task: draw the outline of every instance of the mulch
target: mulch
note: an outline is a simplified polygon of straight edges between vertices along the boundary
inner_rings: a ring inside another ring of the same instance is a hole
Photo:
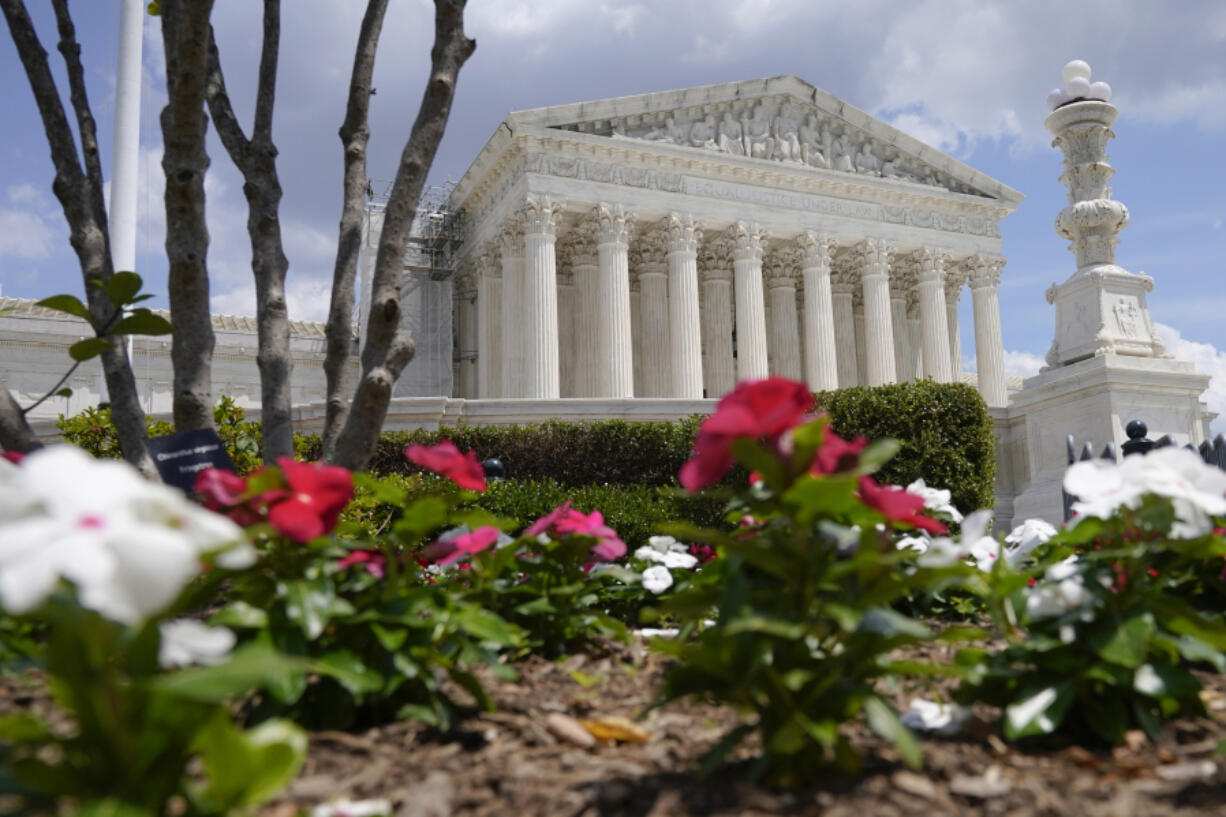
[[[739,718],[725,708],[699,702],[681,701],[644,714],[665,667],[664,660],[637,642],[550,661],[536,655],[517,665],[521,678],[512,683],[481,673],[498,711],[470,716],[444,735],[417,722],[390,723],[361,733],[313,732],[305,769],[278,799],[261,810],[262,817],[288,817],[332,799],[388,798],[398,817],[537,817],[722,817],[726,815],[823,815],[827,817],[902,817],[948,815],[999,815],[1011,817],[1135,817],[1226,815],[1226,757],[1216,751],[1226,736],[1226,675],[1202,674],[1210,718],[1171,721],[1155,742],[1131,732],[1127,744],[1112,748],[1052,740],[1021,748],[1003,743],[993,710],[978,708],[963,733],[953,738],[922,737],[925,765],[919,774],[905,768],[894,749],[857,724],[848,728],[866,763],[859,777],[827,773],[798,791],[773,791],[747,782],[748,763],[756,749],[752,739],[709,777],[698,774],[704,755]],[[25,709],[57,717],[37,677],[0,677],[0,715]],[[619,717],[632,721],[646,739],[578,745],[574,720]],[[902,710],[913,696],[934,697],[932,685],[884,690]],[[918,657],[941,659],[944,645],[930,645]]]

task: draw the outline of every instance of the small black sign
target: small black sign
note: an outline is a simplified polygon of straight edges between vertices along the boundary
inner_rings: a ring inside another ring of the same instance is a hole
[[[146,446],[154,461],[164,482],[188,493],[192,492],[198,473],[210,467],[237,472],[217,432],[212,429],[197,429],[146,440]]]

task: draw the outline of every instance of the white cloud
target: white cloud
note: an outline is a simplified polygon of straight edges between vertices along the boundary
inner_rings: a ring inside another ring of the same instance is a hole
[[[286,299],[290,320],[327,321],[332,281],[326,280],[294,277],[292,269],[286,281]],[[210,296],[210,310],[215,313],[248,316],[254,316],[256,312],[256,302],[254,282],[246,281],[226,288]]]
[[[636,25],[648,11],[644,5],[635,3],[621,6],[612,6],[601,3],[601,11],[610,18],[615,31],[629,35],[634,35]]]
[[[1005,350],[1004,359],[1005,375],[1011,377],[1015,376],[1025,378],[1038,374],[1040,369],[1046,364],[1043,357],[1032,353],[1023,351]]]
[[[27,259],[43,259],[49,256],[58,237],[38,214],[27,211],[0,209],[0,257],[13,257]]]
[[[1211,379],[1203,397],[1210,411],[1217,413],[1218,417],[1213,421],[1211,429],[1214,434],[1226,434],[1226,353],[1209,344],[1183,338],[1179,330],[1163,323],[1154,323],[1155,330],[1166,347],[1167,352],[1179,360],[1192,362],[1199,373],[1209,375]]]

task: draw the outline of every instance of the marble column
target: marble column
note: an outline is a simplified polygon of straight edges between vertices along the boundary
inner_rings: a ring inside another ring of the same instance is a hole
[[[859,385],[856,324],[854,310],[855,294],[858,288],[858,276],[849,264],[842,262],[832,269],[831,282],[833,325],[835,340],[838,388],[844,388]]]
[[[501,395],[501,361],[505,348],[502,332],[501,261],[495,245],[491,243],[483,251],[478,259],[477,338],[478,349],[477,368],[478,387],[477,394],[481,399],[491,399]]]
[[[597,327],[597,352],[599,376],[598,397],[626,398],[634,396],[633,342],[631,331],[631,311],[629,285],[628,249],[631,220],[622,205],[600,204],[596,212],[599,228],[597,249],[599,268],[595,315]]]
[[[499,397],[516,398],[525,396],[523,371],[525,366],[525,353],[523,345],[523,304],[525,253],[525,244],[521,222],[517,219],[513,219],[504,225],[500,237],[502,277],[502,294],[501,315],[503,348],[501,390]]]
[[[831,263],[836,241],[831,237],[808,230],[797,239],[802,252],[802,272],[804,299],[803,344],[805,363],[805,379],[811,390],[830,390],[838,387],[838,370],[833,299],[831,281]]]
[[[529,195],[523,209],[525,252],[523,283],[523,328],[524,368],[522,374],[524,382],[524,397],[532,399],[556,399],[560,396],[559,336],[558,299],[555,245],[557,222],[562,210],[562,203],[547,196]]]
[[[857,370],[856,376],[858,385],[867,385],[867,367],[866,323],[862,293],[857,289],[854,302],[854,317],[855,343]]]
[[[923,376],[924,368],[923,332],[919,294],[917,288],[911,288],[908,292],[906,307],[907,327],[907,368],[914,373],[914,379],[918,379]]]
[[[769,374],[762,272],[762,229],[756,224],[738,222],[728,229],[734,243],[733,255],[735,298],[737,380],[766,378]]]
[[[770,303],[769,344],[773,374],[797,380],[801,379],[800,335],[797,311],[796,277],[799,266],[800,249],[792,245],[777,252],[768,267],[766,279]]]
[[[640,282],[636,271],[632,269],[630,275],[630,291],[633,375],[632,383],[634,396],[641,397],[646,394],[645,379],[643,367],[639,363],[643,357],[643,337],[641,317],[641,293]]]
[[[736,373],[733,352],[733,318],[732,285],[733,275],[732,242],[724,233],[704,242],[703,261],[701,270],[703,291],[702,332],[705,396],[709,398],[720,398],[735,387]]]
[[[939,383],[948,383],[954,381],[950,358],[945,352],[951,348],[948,326],[948,315],[945,302],[944,273],[948,260],[947,255],[933,248],[926,248],[917,253],[918,269],[918,286],[920,318],[923,332],[923,346],[924,376],[929,377]]]
[[[892,248],[887,242],[881,239],[867,239],[858,244],[857,251],[861,271],[865,321],[865,365],[866,385],[874,386],[887,384],[895,381],[897,372],[894,358],[894,343],[890,299],[888,261]]]
[[[889,293],[896,381],[904,383],[915,378],[918,372],[913,368],[907,310],[907,300],[909,261],[906,256],[891,256],[889,272]]]
[[[471,399],[478,396],[477,375],[477,364],[479,345],[477,318],[477,264],[469,260],[458,270],[454,280],[455,315],[457,320],[456,335],[458,342],[458,377],[453,389],[455,396]]]
[[[574,322],[575,370],[575,393],[577,397],[590,398],[599,396],[602,362],[598,355],[598,308],[599,266],[596,245],[597,224],[594,217],[589,216],[580,220],[572,232],[570,238],[571,271],[573,275],[577,305]]]
[[[671,380],[669,397],[700,399],[703,395],[702,339],[698,282],[697,253],[703,232],[691,217],[674,213],[667,218],[669,240],[668,251],[669,284],[668,296],[671,361]]]
[[[960,297],[966,278],[966,274],[962,268],[951,264],[947,270],[944,284],[947,324],[950,346],[949,353],[951,364],[951,371],[953,382],[961,382],[962,366],[959,313],[958,306]]]
[[[639,281],[640,293],[639,311],[642,342],[642,355],[634,364],[643,371],[643,391],[639,396],[657,398],[669,396],[671,381],[671,361],[668,294],[668,233],[658,227],[642,234],[632,252],[632,265]]]
[[[557,278],[559,390],[561,397],[574,397],[578,395],[576,364],[576,317],[579,306],[579,300],[573,268],[573,255],[562,256],[559,252]]]
[[[1003,407],[1008,402],[1004,368],[1003,344],[998,297],[998,286],[1005,259],[998,256],[977,256],[974,260],[970,281],[973,303],[978,389],[989,407]]]

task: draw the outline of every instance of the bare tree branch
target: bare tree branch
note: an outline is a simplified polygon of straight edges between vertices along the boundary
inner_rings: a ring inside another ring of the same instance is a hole
[[[107,326],[114,322],[116,307],[97,284],[108,281],[113,273],[95,130],[86,92],[75,33],[65,0],[52,0],[60,36],[59,49],[65,58],[73,105],[82,137],[86,168],[83,172],[74,137],[44,51],[22,0],[0,0],[0,10],[4,14],[38,107],[56,174],[52,187],[70,227],[70,242],[79,259],[93,326]],[[112,408],[112,415],[125,459],[154,479],[158,473],[144,445],[146,429],[131,368],[122,344],[100,356]],[[12,400],[7,393],[0,400]]]
[[[351,469],[363,468],[374,452],[384,422],[393,384],[414,354],[413,339],[400,329],[401,315],[399,293],[407,241],[423,186],[449,117],[459,71],[477,46],[463,31],[463,12],[467,0],[436,0],[435,31],[431,72],[417,117],[405,146],[386,209],[375,267],[366,342],[362,352],[362,372],[349,416],[338,438],[332,461]]]
[[[0,390],[0,447],[7,451],[26,453],[40,448],[44,445],[39,441],[28,423],[23,412],[8,390]]]
[[[344,153],[343,205],[326,334],[327,348],[324,366],[326,381],[326,411],[322,439],[324,460],[331,460],[335,452],[336,440],[347,418],[351,391],[348,375],[348,364],[353,345],[351,317],[353,313],[356,270],[362,235],[363,204],[367,186],[366,150],[369,137],[368,117],[376,52],[388,0],[369,0],[361,25],[351,77],[345,118],[339,131]]]
[[[209,21],[214,0],[162,0],[161,15],[166,67],[168,102],[161,115],[164,149],[162,164],[165,175],[166,247],[169,265],[168,295],[173,329],[171,354],[174,373],[173,400],[174,423],[178,431],[213,427],[211,381],[211,365],[214,343],[206,262],[209,240],[206,222],[204,180],[209,161],[205,147],[206,119],[204,101],[208,57]]]
[[[280,0],[264,0],[263,40],[252,139],[246,137],[233,111],[227,92],[213,30],[209,29],[207,102],[221,141],[244,178],[244,193],[248,202],[248,231],[251,243],[257,305],[258,362],[261,378],[263,456],[266,463],[293,454],[290,332],[284,285],[289,262],[284,254],[279,214],[282,191],[275,163],[277,151],[271,134],[275,96],[280,30]]]

